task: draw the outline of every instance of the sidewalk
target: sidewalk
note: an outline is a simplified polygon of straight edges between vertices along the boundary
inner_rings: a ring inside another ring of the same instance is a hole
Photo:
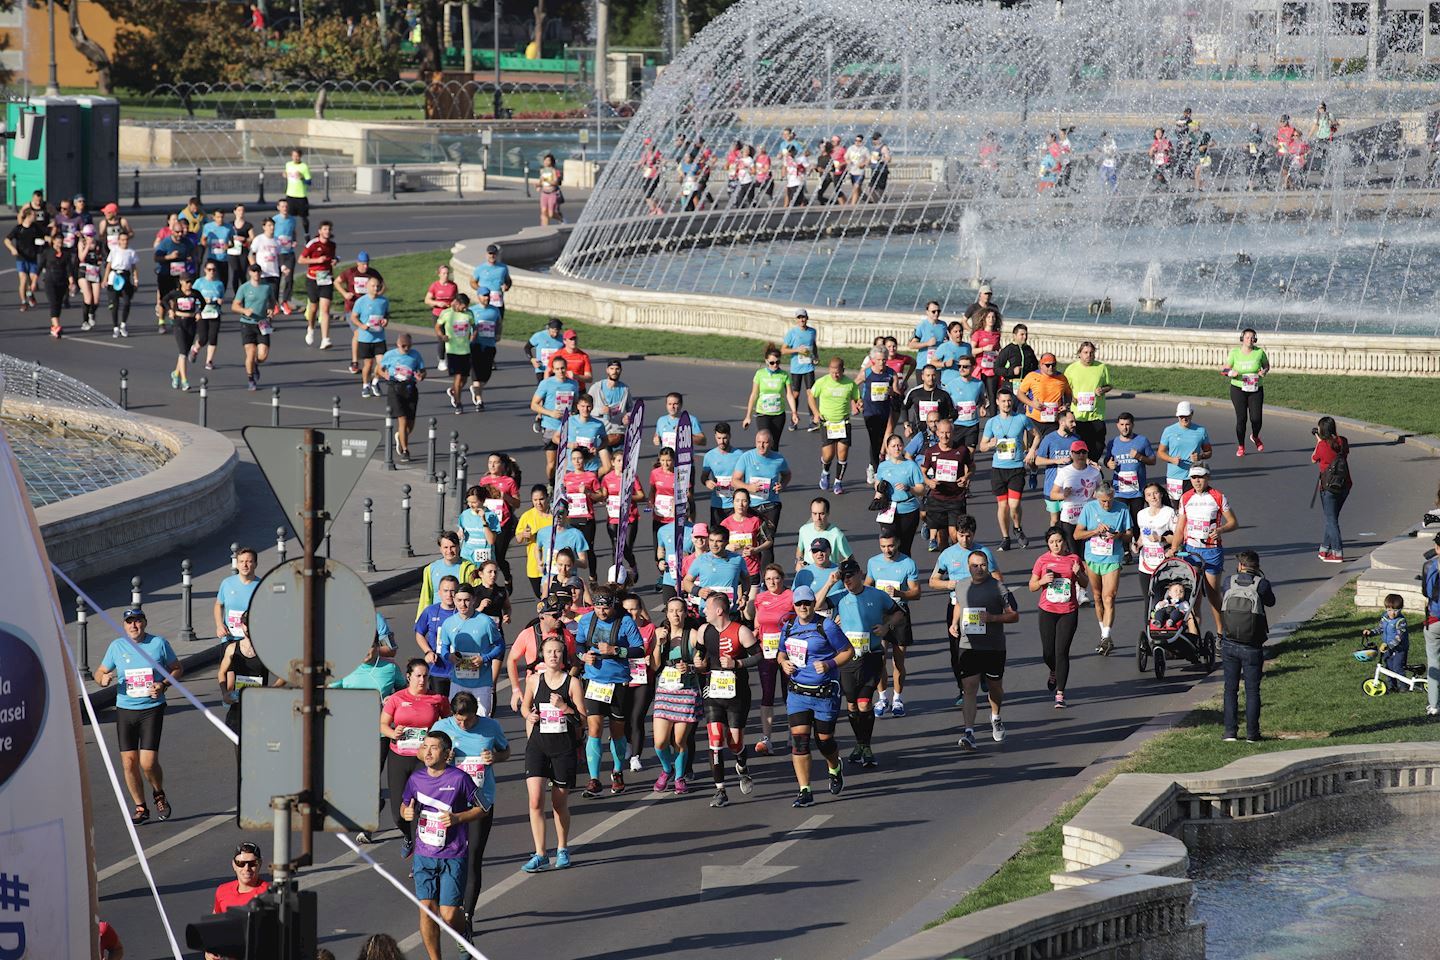
[[[491,177],[489,186],[483,191],[465,190],[462,197],[457,198],[454,189],[444,190],[433,189],[398,191],[394,200],[387,192],[366,194],[349,191],[332,191],[330,201],[321,200],[323,195],[313,187],[311,193],[311,221],[327,210],[374,207],[411,207],[469,205],[480,206],[509,203],[539,203],[537,186],[533,181],[527,198],[521,178]],[[174,213],[184,207],[192,194],[154,197],[142,194],[140,207],[135,207],[128,183],[121,180],[120,213],[125,216]],[[262,209],[254,186],[246,190],[232,190],[204,193],[201,206],[207,211],[242,204],[252,209]],[[567,198],[576,201],[586,200],[592,191],[566,188]],[[282,195],[267,188],[263,209],[272,209]]]

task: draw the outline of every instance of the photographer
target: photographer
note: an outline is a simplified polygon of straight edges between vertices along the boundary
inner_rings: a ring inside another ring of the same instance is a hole
[[[1318,465],[1317,490],[1324,515],[1324,533],[1317,557],[1324,562],[1340,563],[1344,560],[1342,539],[1339,524],[1339,515],[1353,487],[1353,483],[1348,463],[1349,444],[1347,439],[1337,434],[1336,422],[1331,416],[1321,417],[1311,434],[1318,438],[1311,460]]]
[[[1421,577],[1423,595],[1425,599],[1424,618],[1424,635],[1427,663],[1427,715],[1433,717],[1440,713],[1440,556],[1436,556],[1440,548],[1440,533],[1436,533],[1434,540],[1435,548],[1426,552]]]
[[[1228,579],[1222,599],[1223,636],[1220,640],[1220,656],[1223,667],[1223,740],[1235,741],[1238,734],[1238,698],[1240,682],[1243,676],[1245,692],[1246,741],[1253,743],[1260,740],[1259,722],[1261,705],[1260,690],[1264,657],[1263,647],[1268,638],[1268,619],[1265,609],[1275,605],[1276,599],[1270,583],[1261,570],[1258,554],[1251,550],[1242,550],[1237,556],[1238,572]]]

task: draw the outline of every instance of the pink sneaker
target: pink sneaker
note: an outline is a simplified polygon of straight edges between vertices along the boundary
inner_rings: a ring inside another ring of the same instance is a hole
[[[685,779],[682,777],[676,777],[674,781],[674,791],[677,795],[688,793],[688,786]]]
[[[1244,444],[1237,446],[1235,454],[1236,458],[1243,458],[1246,454],[1246,450]]]
[[[656,780],[653,788],[654,792],[659,793],[664,792],[668,785],[671,777],[668,773],[662,772]]]

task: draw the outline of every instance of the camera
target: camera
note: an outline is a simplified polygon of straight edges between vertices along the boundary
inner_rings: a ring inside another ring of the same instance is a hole
[[[1312,436],[1319,437],[1319,432],[1318,427],[1312,427],[1311,432]]]

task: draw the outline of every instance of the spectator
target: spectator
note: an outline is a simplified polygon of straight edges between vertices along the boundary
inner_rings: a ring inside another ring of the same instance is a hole
[[[1324,516],[1324,530],[1318,557],[1325,562],[1339,563],[1344,561],[1342,539],[1339,523],[1339,516],[1353,486],[1348,460],[1349,446],[1347,439],[1337,434],[1336,422],[1333,417],[1323,416],[1312,431],[1318,440],[1311,459],[1319,468],[1317,487]]]
[[[1252,743],[1260,740],[1261,681],[1264,655],[1263,648],[1268,638],[1268,618],[1264,609],[1275,605],[1276,599],[1270,583],[1261,570],[1258,556],[1253,550],[1243,550],[1237,555],[1238,572],[1227,579],[1222,601],[1223,633],[1220,650],[1223,667],[1223,739],[1231,743],[1238,738],[1238,688],[1243,675],[1245,692],[1246,741]]]
[[[404,956],[395,940],[387,934],[381,933],[372,935],[366,940],[357,956],[357,960],[404,960]]]
[[[1426,602],[1424,618],[1424,635],[1427,663],[1427,715],[1433,717],[1440,713],[1440,552],[1440,532],[1434,536],[1435,548],[1427,552],[1421,575],[1423,596]]]

